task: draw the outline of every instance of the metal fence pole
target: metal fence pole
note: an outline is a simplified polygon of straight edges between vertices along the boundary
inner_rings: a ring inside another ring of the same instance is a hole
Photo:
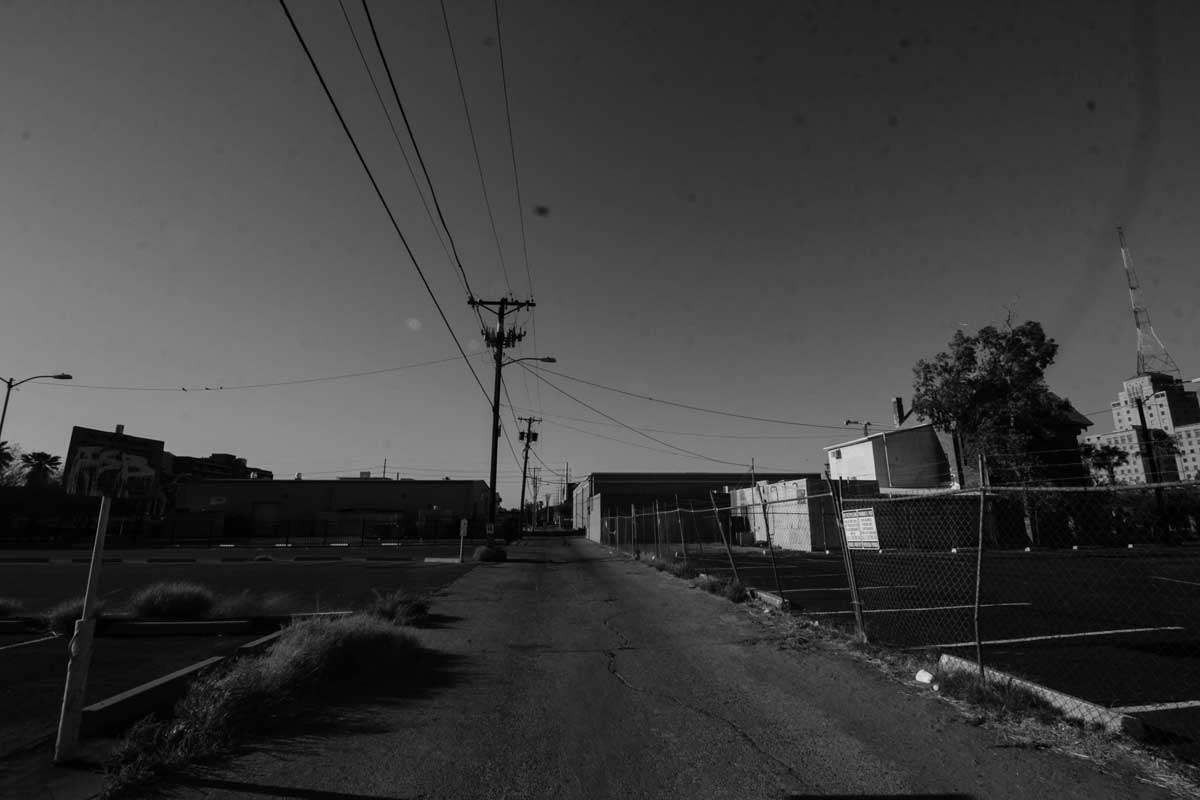
[[[979,457],[980,491],[975,587],[973,619],[976,659],[981,680],[985,679],[979,619],[980,611],[981,589],[982,557],[984,542],[985,510],[987,481],[986,476],[986,466],[984,456],[980,452]]]
[[[846,535],[843,514],[841,478],[838,478],[838,490],[835,492],[831,481],[827,480],[835,513],[835,519],[841,538],[844,565],[847,573],[848,586],[851,592],[852,608],[855,619],[857,637],[863,642],[868,641],[863,620],[862,610],[852,558],[848,541]]]
[[[771,533],[766,500],[761,488],[756,482],[756,487],[759,493],[764,521],[765,531],[767,539],[767,546],[775,584],[781,603],[785,603],[782,587],[777,567]]]
[[[631,521],[632,531],[631,529],[634,557],[640,559],[640,547],[637,538],[636,513],[635,506],[631,503]]]
[[[656,499],[653,503],[654,526],[655,546],[655,556],[656,560],[661,559],[660,536],[660,524],[658,510],[658,502]]]
[[[720,519],[719,512],[715,500],[715,493],[710,490],[710,499],[712,502],[715,520],[730,563],[731,568],[735,581],[741,584],[740,579],[729,542],[725,535],[724,529]]]
[[[688,556],[686,539],[684,535],[678,495],[675,496],[676,506],[676,513],[677,523],[679,527],[681,543],[685,567],[688,563]]]

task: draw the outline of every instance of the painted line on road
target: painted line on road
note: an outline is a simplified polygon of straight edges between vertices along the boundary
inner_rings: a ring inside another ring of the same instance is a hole
[[[47,641],[59,638],[59,634],[53,634],[48,636],[41,638],[3,646],[0,646],[0,651],[6,650]]]
[[[1161,711],[1190,709],[1193,708],[1200,708],[1200,700],[1192,700],[1190,701],[1172,702],[1135,706],[1116,707],[1111,709],[1114,712],[1127,714],[1146,713]]]
[[[871,609],[863,609],[862,613],[867,614],[914,612],[921,612],[947,610],[974,609],[974,604],[966,604],[931,607]],[[980,608],[1024,606],[1032,606],[1031,602],[1007,602],[1005,603],[985,603],[980,605]],[[839,615],[853,614],[852,610],[839,611],[803,612],[810,616]]]
[[[1121,635],[1148,632],[1175,631],[1182,631],[1186,629],[1182,626],[1163,626],[1157,627],[1131,628],[1081,632],[1068,634],[1059,634],[995,640],[985,640],[980,643],[986,645],[1021,643],[1104,636]],[[949,643],[922,646],[908,649],[930,649],[975,646],[974,640],[965,642]]]
[[[1200,582],[1177,579],[1153,575],[1148,577],[1152,579],[1200,587]]]

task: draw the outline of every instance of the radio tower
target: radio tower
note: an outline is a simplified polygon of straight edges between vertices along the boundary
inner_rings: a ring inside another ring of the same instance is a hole
[[[1127,246],[1122,228],[1117,228],[1123,263],[1127,279],[1132,310],[1138,337],[1137,350],[1137,375],[1141,376],[1150,373],[1161,373],[1173,376],[1177,383],[1181,378],[1181,372],[1152,327],[1150,316],[1143,297],[1139,281]]]

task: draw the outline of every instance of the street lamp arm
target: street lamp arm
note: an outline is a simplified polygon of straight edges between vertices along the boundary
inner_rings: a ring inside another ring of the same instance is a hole
[[[514,359],[509,359],[503,362],[503,365],[509,365],[527,361],[537,361],[545,363],[557,363],[557,358],[546,356],[548,357],[525,357]]]
[[[65,373],[59,373],[57,374],[48,374],[31,376],[20,381],[15,381],[11,379],[5,380],[10,389],[31,381],[43,378],[50,378],[58,380],[71,380],[72,376]]]

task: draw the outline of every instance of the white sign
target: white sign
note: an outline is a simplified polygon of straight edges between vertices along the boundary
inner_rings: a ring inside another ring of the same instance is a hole
[[[460,520],[460,526],[459,530],[460,534],[460,538],[466,539],[468,530],[468,520],[464,518]]]
[[[487,523],[486,528],[486,535],[489,539],[493,538],[494,534],[494,523]]]
[[[852,549],[879,549],[879,542],[874,509],[863,509],[847,510],[843,512],[843,521],[847,548]]]

